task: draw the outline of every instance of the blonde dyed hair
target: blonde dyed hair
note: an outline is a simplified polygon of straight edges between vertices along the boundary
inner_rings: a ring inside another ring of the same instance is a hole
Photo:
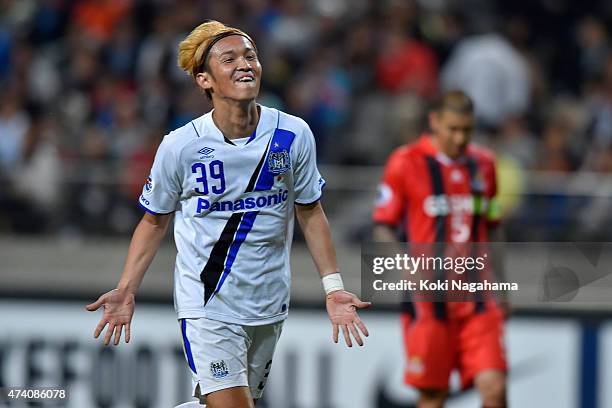
[[[233,27],[227,26],[219,21],[210,20],[199,25],[179,44],[178,63],[179,67],[195,78],[198,73],[202,72],[201,68],[204,67],[206,55],[204,55],[212,41],[213,41],[221,35],[225,36],[231,33],[242,36],[248,39],[256,50],[256,46],[253,40],[243,31]]]

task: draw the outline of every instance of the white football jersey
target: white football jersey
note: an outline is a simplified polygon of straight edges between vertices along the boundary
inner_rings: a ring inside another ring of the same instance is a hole
[[[262,325],[286,319],[290,289],[290,251],[293,233],[294,204],[309,204],[319,200],[324,182],[317,169],[314,136],[303,119],[260,105],[261,113],[256,130],[246,143],[236,144],[225,138],[212,120],[212,111],[165,136],[157,151],[151,172],[138,203],[147,211],[156,214],[175,213],[174,230],[177,254],[174,276],[174,302],[179,318],[205,318],[243,325]]]

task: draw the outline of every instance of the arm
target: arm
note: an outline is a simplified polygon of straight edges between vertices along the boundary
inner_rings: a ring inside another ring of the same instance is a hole
[[[337,264],[335,249],[332,240],[331,233],[327,218],[319,201],[308,205],[296,205],[296,215],[299,223],[304,235],[309,250],[321,277],[335,273],[339,271]]]
[[[310,252],[321,278],[328,277],[339,273],[334,246],[329,225],[321,204],[318,201],[312,204],[304,205],[296,205],[296,214]],[[342,329],[346,344],[352,348],[352,343],[349,333],[350,332],[359,345],[363,345],[362,339],[355,325],[367,337],[369,333],[357,314],[356,309],[370,306],[370,302],[362,302],[357,296],[342,289],[341,281],[337,275],[341,285],[334,290],[328,292],[326,298],[326,308],[333,327],[333,339],[337,344],[340,327]]]
[[[397,231],[396,229],[400,222],[406,210],[407,200],[405,189],[405,180],[406,176],[405,161],[402,155],[402,150],[396,150],[389,158],[386,164],[382,179],[377,189],[378,195],[373,210],[373,216],[374,226],[372,232],[372,239],[376,242],[380,242],[395,243],[399,242]]]
[[[130,244],[123,272],[116,289],[102,295],[93,303],[86,306],[87,311],[94,311],[104,306],[104,315],[95,329],[94,337],[97,338],[107,324],[109,325],[104,338],[104,344],[108,345],[114,332],[114,344],[118,345],[121,337],[121,333],[125,325],[125,342],[128,343],[130,339],[130,325],[134,310],[135,303],[134,298],[146,271],[150,265],[168,228],[172,215],[155,215],[146,212],[142,219],[136,228]]]
[[[118,284],[117,289],[128,293],[135,294],[138,289],[146,271],[151,263],[169,226],[173,214],[159,215],[154,215],[146,212],[142,219],[136,228],[131,241],[126,260],[123,273]]]

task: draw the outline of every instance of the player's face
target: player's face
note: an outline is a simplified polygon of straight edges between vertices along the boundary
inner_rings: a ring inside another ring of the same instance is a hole
[[[474,114],[459,113],[447,110],[443,110],[439,112],[432,112],[429,117],[430,126],[433,131],[435,137],[439,148],[443,153],[452,158],[457,158],[464,154],[469,143],[474,125]]]
[[[209,71],[198,75],[198,84],[204,89],[212,90],[214,97],[242,101],[254,100],[259,92],[262,69],[253,46],[247,38],[239,35],[232,35],[218,41],[210,50],[209,63]]]

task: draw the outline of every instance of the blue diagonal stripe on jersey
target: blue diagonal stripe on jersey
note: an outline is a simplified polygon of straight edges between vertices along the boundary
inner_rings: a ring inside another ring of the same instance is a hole
[[[295,137],[294,133],[281,129],[276,128],[268,147],[268,151],[264,155],[265,159],[254,187],[254,191],[266,191],[271,189],[274,183],[275,174],[269,171],[268,160],[270,154],[284,150],[290,151],[291,146]],[[248,234],[252,228],[259,211],[245,212],[229,250],[221,278],[213,296],[220,291],[223,284],[230,272],[241,245],[246,239]]]
[[[218,286],[213,295],[213,296],[219,292],[225,280],[229,274],[236,257],[239,249],[242,244],[251,230],[254,222],[259,212],[260,211],[252,211],[244,214],[240,225],[233,241],[230,247],[228,255],[226,259],[224,270]]]

